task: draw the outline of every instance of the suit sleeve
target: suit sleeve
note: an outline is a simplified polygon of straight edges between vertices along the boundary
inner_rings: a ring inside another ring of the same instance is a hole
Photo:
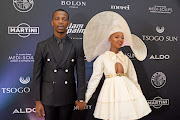
[[[40,98],[41,94],[41,85],[43,70],[43,57],[42,52],[40,46],[40,44],[38,44],[36,48],[35,57],[34,55],[34,60],[33,75],[33,88],[35,99],[35,101],[41,101],[41,96]]]
[[[93,73],[89,81],[86,93],[85,100],[87,104],[90,98],[91,98],[97,87],[103,75],[103,65],[101,56],[97,58],[93,64]]]
[[[82,46],[82,44],[77,45],[76,43],[77,50],[76,51],[77,56],[76,54],[76,65],[77,81],[77,99],[80,100],[85,100],[86,83],[85,80],[85,65],[84,54]]]
[[[142,92],[140,86],[138,82],[137,75],[133,64],[131,60],[128,58],[128,67],[127,76],[135,85],[139,90],[141,92]]]

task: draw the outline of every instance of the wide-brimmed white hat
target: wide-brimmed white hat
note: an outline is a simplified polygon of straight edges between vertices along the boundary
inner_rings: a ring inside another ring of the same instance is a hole
[[[122,46],[130,46],[135,56],[139,61],[143,61],[146,58],[147,54],[147,49],[144,43],[140,38],[135,35],[131,34],[130,28],[129,27],[127,23],[123,17],[117,13],[110,11],[105,11],[97,14],[93,17],[91,19],[88,23],[85,29],[83,37],[83,43],[84,51],[87,61],[89,62],[96,58],[98,56],[109,50],[111,45],[109,41],[108,41],[110,36],[114,33],[118,32],[122,32],[124,35],[124,42]]]

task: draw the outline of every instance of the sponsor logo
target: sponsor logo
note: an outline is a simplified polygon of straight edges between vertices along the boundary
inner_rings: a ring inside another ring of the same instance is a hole
[[[158,36],[148,35],[142,35],[143,39],[143,40],[150,41],[168,41],[173,42],[174,41],[178,41],[178,36],[164,36],[166,37],[162,36]]]
[[[20,54],[16,53],[16,55],[9,56],[8,59],[10,62],[34,62],[34,57],[30,54],[26,53],[22,53]]]
[[[22,23],[20,24],[16,27],[11,26],[9,27],[8,28],[8,34],[16,34],[23,38],[25,38],[29,36],[31,34],[39,34],[39,27],[31,27],[26,23]]]
[[[29,76],[25,78],[21,76],[19,79],[19,81],[23,84],[28,84],[30,81],[30,77]]]
[[[80,40],[84,39],[82,38],[82,34],[84,33],[85,28],[83,27],[85,27],[84,24],[79,24],[71,23],[69,27],[67,29],[67,34],[71,34],[70,37],[71,35],[73,36],[69,38],[76,40],[80,39]],[[73,34],[76,34],[74,37]],[[78,34],[78,35],[77,36],[77,34]]]
[[[21,87],[17,88],[13,87],[15,88],[0,88],[2,89],[2,93],[29,93],[30,92],[30,88],[28,87]]]
[[[171,14],[173,12],[172,8],[169,8],[165,6],[161,6],[155,5],[153,7],[149,7],[148,10],[151,12],[149,13],[153,13],[166,14]]]
[[[152,100],[147,100],[148,104],[151,106],[152,106],[157,109],[161,108],[163,105],[169,105],[169,99],[163,99],[160,97],[156,97]]]
[[[162,27],[157,26],[156,29],[157,32],[159,33],[163,33],[165,29],[164,26]]]
[[[151,78],[151,81],[152,85],[156,88],[160,88],[164,86],[166,82],[166,77],[164,73],[161,72],[157,72],[153,74]]]
[[[13,5],[17,11],[22,12],[28,12],[33,8],[34,2],[33,0],[13,0]]]
[[[170,59],[170,55],[151,55],[149,59],[156,60],[166,60]]]
[[[142,35],[142,39],[146,41],[164,41],[171,42],[178,41],[178,36],[168,36],[170,35],[166,36],[160,35],[162,36],[157,35],[153,36],[155,35]],[[157,26],[156,29],[157,33],[162,34],[165,30],[164,26],[162,27]]]
[[[18,109],[14,109],[13,113],[11,114],[26,114],[27,112],[27,114],[31,113],[35,113],[36,111],[36,109],[34,108],[28,108],[22,109],[24,108],[20,108]]]
[[[134,60],[136,60],[135,54],[133,53],[124,53],[125,55],[129,57],[129,59]]]
[[[111,5],[111,7],[109,8],[113,9],[117,10],[115,9],[122,10],[130,10],[130,5],[122,6],[115,5]]]
[[[70,38],[76,40],[81,39],[82,40],[84,38],[80,37],[79,38],[77,37],[72,37]]]
[[[86,105],[84,109],[90,109],[88,110],[92,109],[92,105]],[[73,110],[78,110],[80,109],[76,106],[75,105]]]
[[[69,6],[69,8],[77,8],[86,6],[86,2],[82,1],[61,1],[61,5],[64,6]]]
[[[28,93],[32,90],[28,87],[21,87],[15,88],[17,87],[13,87],[11,88],[0,88],[2,89],[2,93],[14,93],[12,94],[17,93]],[[29,83],[30,82],[30,78],[28,75],[28,78],[27,76],[25,80],[24,77],[20,77],[19,79],[20,83],[25,84]]]
[[[76,33],[83,34],[85,29],[84,28],[84,24],[75,24],[71,23],[67,30],[67,34],[71,33],[72,34]]]

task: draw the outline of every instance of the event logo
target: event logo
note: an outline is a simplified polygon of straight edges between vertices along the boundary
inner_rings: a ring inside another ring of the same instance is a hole
[[[36,109],[34,108],[28,108],[22,109],[24,108],[20,108],[18,109],[14,109],[13,113],[11,114],[25,114],[26,113],[27,114],[32,113],[36,113]]]
[[[130,5],[123,6],[111,5],[111,9],[126,10],[130,10]]]
[[[154,60],[166,60],[170,59],[170,55],[151,55],[149,59]]]
[[[156,29],[157,32],[159,33],[163,33],[165,29],[164,26],[162,27],[157,26]]]
[[[33,0],[13,0],[13,5],[17,11],[22,12],[28,12],[33,8],[34,2]]]
[[[151,81],[152,85],[156,88],[160,88],[164,86],[166,82],[166,77],[164,73],[161,72],[157,72],[153,74],[151,78]]]
[[[156,97],[152,100],[147,100],[148,104],[151,106],[152,106],[157,109],[161,108],[163,105],[169,105],[169,99],[163,99],[160,97]]]
[[[21,54],[16,53],[16,55],[9,56],[8,59],[10,62],[20,62],[18,63],[23,62],[34,62],[34,58],[32,54],[24,53],[19,53]]]
[[[162,41],[173,42],[178,41],[178,36],[169,36],[171,35],[166,36],[160,35],[162,36],[157,35],[153,36],[154,35],[142,35],[142,39],[148,41]],[[164,26],[162,27],[158,27],[157,25],[156,30],[156,32],[160,34],[164,32],[165,30]]]
[[[69,6],[69,8],[77,8],[86,6],[86,2],[80,1],[61,1],[61,5],[65,6]]]
[[[152,13],[167,14],[171,14],[173,12],[172,8],[168,8],[165,6],[160,6],[154,5],[153,7],[148,7],[150,8],[148,10]]]
[[[71,23],[67,30],[67,34],[72,33],[70,34],[78,33],[83,34],[85,29],[84,28],[84,24],[75,24]]]
[[[88,110],[92,109],[92,105],[86,105],[85,108],[82,109],[90,109]],[[75,105],[73,110],[79,110],[77,106],[76,107]]]
[[[31,27],[26,23],[22,23],[20,24],[16,27],[10,27],[12,26],[8,27],[8,34],[16,34],[23,38],[25,38],[29,36],[31,34],[39,34],[39,27]]]
[[[19,79],[19,81],[23,84],[28,84],[30,81],[30,77],[29,76],[25,78],[21,76]]]

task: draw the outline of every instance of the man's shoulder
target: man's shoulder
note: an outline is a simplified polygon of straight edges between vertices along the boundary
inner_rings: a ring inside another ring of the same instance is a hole
[[[40,46],[43,46],[47,44],[49,40],[50,41],[52,38],[52,36],[50,37],[49,38],[44,40],[37,43],[39,47]]]

